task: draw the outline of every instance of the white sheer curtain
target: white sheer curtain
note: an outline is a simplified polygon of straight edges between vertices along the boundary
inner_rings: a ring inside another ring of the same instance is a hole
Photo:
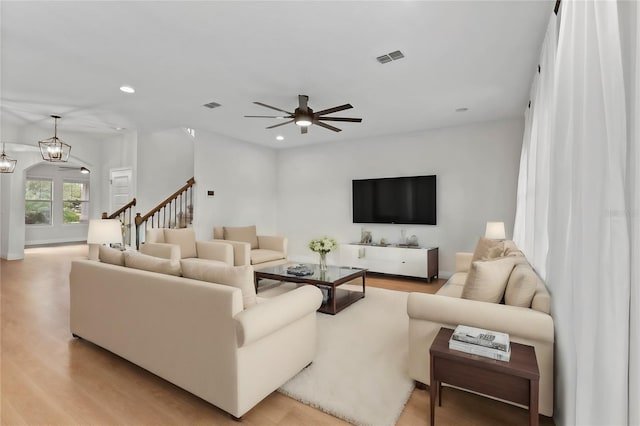
[[[629,10],[624,10],[624,15],[630,17],[627,27],[628,37],[632,39],[628,48],[631,53],[628,61],[627,84],[630,89],[628,99],[629,112],[627,115],[629,119],[629,178],[630,218],[631,232],[630,236],[631,258],[630,318],[629,351],[629,424],[640,425],[640,116],[640,7],[637,2],[629,2],[624,5],[629,6]]]
[[[553,100],[555,61],[557,46],[557,16],[553,14],[548,25],[539,63],[539,72],[535,75],[530,98],[531,102],[525,113],[525,128],[519,174],[516,215],[513,239],[542,277],[546,276],[546,258],[548,247],[547,233],[537,234],[538,229],[547,229],[551,139],[554,119]]]
[[[514,238],[546,280],[552,294],[552,312],[556,329],[556,422],[560,425],[611,425],[640,424],[639,366],[640,292],[639,284],[640,240],[640,126],[638,119],[640,96],[640,62],[638,25],[640,14],[636,2],[562,0],[552,91],[540,89],[541,81],[534,82],[535,92],[533,116],[528,118],[523,147]],[[546,39],[541,61],[551,52]],[[544,108],[545,119],[539,119],[538,108]],[[538,217],[548,211],[546,222]]]

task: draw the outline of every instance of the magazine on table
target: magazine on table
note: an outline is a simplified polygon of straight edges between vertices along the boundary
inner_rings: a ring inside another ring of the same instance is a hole
[[[488,358],[503,361],[510,361],[511,350],[503,351],[498,349],[494,349],[484,346],[458,341],[451,338],[449,341],[449,348],[455,350]]]
[[[291,275],[300,276],[304,276],[311,275],[314,273],[313,269],[306,265],[300,264],[296,264],[298,265],[293,265],[288,267],[287,269],[287,273]]]
[[[457,341],[472,344],[505,352],[510,352],[510,342],[509,335],[505,333],[461,325],[458,325],[452,335],[451,339]]]

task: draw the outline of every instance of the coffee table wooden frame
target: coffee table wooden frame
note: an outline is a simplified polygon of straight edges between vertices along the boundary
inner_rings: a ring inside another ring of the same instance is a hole
[[[322,304],[318,311],[320,312],[334,315],[348,306],[365,297],[366,285],[366,270],[358,268],[342,267],[329,266],[329,272],[332,268],[352,271],[352,273],[346,275],[336,280],[328,281],[314,279],[313,276],[297,276],[267,272],[267,270],[255,270],[254,277],[256,292],[258,291],[258,281],[261,279],[269,279],[288,282],[313,285],[322,289],[327,289],[329,293],[327,301]],[[336,288],[359,277],[362,279],[362,291],[358,291]]]
[[[430,398],[431,402],[430,417],[431,426],[435,425],[435,400],[438,395],[438,405],[442,406],[442,382],[455,386],[495,397],[503,400],[510,401],[529,407],[529,424],[538,426],[539,371],[535,351],[532,346],[515,343],[511,342],[511,358],[509,362],[495,360],[449,349],[449,340],[454,330],[446,328],[441,328],[433,342],[430,351]]]

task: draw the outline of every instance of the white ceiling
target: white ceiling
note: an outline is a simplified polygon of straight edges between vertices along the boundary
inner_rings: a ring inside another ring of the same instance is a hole
[[[546,25],[553,8],[554,0],[526,1],[246,1],[6,1],[1,1],[1,104],[3,116],[14,121],[52,126],[51,114],[62,115],[58,132],[64,139],[64,130],[116,133],[115,126],[146,132],[179,127],[191,127],[277,148],[406,132],[518,116],[523,113]],[[331,123],[344,130],[338,134],[313,125],[304,136],[294,124],[265,130],[279,120],[247,118],[243,115],[279,115],[275,111],[252,104],[255,100],[291,111],[297,106],[297,94],[309,95],[309,106],[317,111],[350,102],[354,108],[333,115],[364,118],[362,123]],[[375,57],[400,49],[406,58],[381,65]],[[117,89],[126,83],[138,91],[130,96]],[[212,110],[201,105],[215,100],[223,106]],[[286,138],[280,143],[274,139],[279,133]],[[461,107],[469,108],[468,112],[454,112]]]

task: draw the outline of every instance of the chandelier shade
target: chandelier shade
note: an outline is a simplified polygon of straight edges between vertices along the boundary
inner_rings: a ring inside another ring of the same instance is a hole
[[[61,116],[52,115],[51,117],[54,118],[54,136],[52,137],[38,142],[42,157],[45,161],[54,162],[67,162],[71,151],[71,146],[57,137],[57,121]]]
[[[12,159],[5,154],[5,147],[3,142],[2,149],[2,153],[0,156],[0,173],[13,173],[15,169],[18,160]]]

